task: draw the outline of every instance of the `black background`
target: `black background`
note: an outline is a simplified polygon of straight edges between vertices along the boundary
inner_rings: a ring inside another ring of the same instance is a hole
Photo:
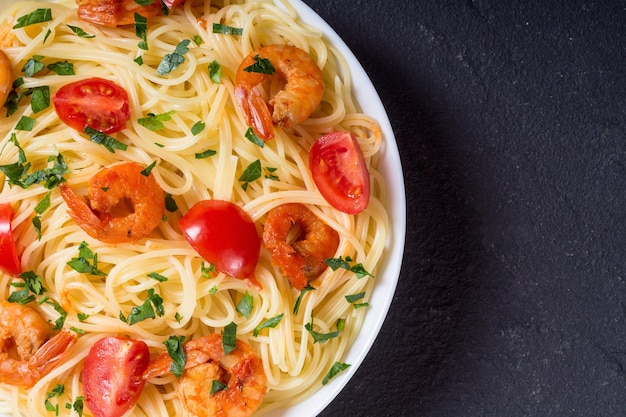
[[[402,158],[408,205],[407,241],[401,276],[387,320],[369,355],[342,393],[328,406],[321,416],[626,416],[626,271],[625,197],[626,183],[626,1],[390,0],[382,3],[368,0],[304,0],[332,26],[357,56],[375,85],[388,112]]]

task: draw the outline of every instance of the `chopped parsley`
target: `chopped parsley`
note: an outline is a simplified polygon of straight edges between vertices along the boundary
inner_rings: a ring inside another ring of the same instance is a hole
[[[339,336],[343,329],[345,325],[345,319],[338,319],[336,324],[337,330],[333,332],[325,333],[321,333],[313,330],[313,314],[311,317],[311,322],[305,324],[305,328],[311,335],[313,337],[314,343],[324,343],[331,339]]]
[[[114,153],[116,149],[119,150],[127,150],[127,145],[110,136],[88,126],[84,127],[84,132],[88,135],[90,140],[95,143],[103,145],[109,152]]]
[[[139,173],[141,173],[141,175],[148,177],[156,165],[156,163],[158,162],[154,161],[152,163]]]
[[[350,367],[350,365],[346,363],[340,362],[335,362],[329,371],[323,379],[322,384],[325,385],[333,378],[339,373]]]
[[[44,402],[46,410],[51,412],[55,412],[55,415],[58,415],[59,411],[59,407],[58,403],[53,405],[51,401],[49,401],[53,398],[57,398],[61,397],[64,393],[64,385],[58,383],[52,390],[46,393],[45,402]]]
[[[249,127],[245,133],[245,137],[250,141],[256,145],[262,148],[264,147],[265,141],[258,136],[254,131],[252,127]]]
[[[237,180],[244,183],[240,185],[244,191],[247,190],[249,183],[258,179],[261,177],[261,163],[258,159],[253,162],[246,168],[242,174]]]
[[[84,403],[85,397],[83,396],[77,396],[74,401],[73,404],[67,403],[65,405],[66,409],[72,409],[77,413],[79,417],[82,417],[84,408]]]
[[[253,297],[249,294],[247,290],[246,290],[242,298],[237,305],[236,309],[240,314],[246,318],[249,318],[252,311],[254,305],[254,301]]]
[[[191,131],[192,135],[197,135],[203,131],[205,129],[206,125],[204,122],[200,121],[198,121],[192,126]]]
[[[45,64],[41,61],[44,57],[40,55],[36,55],[26,61],[26,62],[22,68],[22,72],[28,77],[32,77],[41,71],[45,68]]]
[[[169,339],[164,342],[168,353],[172,361],[170,366],[170,370],[175,376],[179,377],[182,375],[186,362],[186,356],[185,352],[183,348],[183,343],[185,339],[185,336],[170,336]]]
[[[305,293],[309,291],[315,290],[316,289],[308,284],[301,291],[294,305],[293,310],[293,315],[297,315],[300,305]]]
[[[77,258],[73,258],[66,264],[76,271],[80,273],[84,273],[96,276],[106,276],[107,274],[98,269],[98,255],[93,252],[88,246],[87,242],[84,241],[80,243],[78,250],[79,250],[79,254]]]
[[[266,328],[274,328],[279,324],[282,319],[284,315],[284,313],[282,313],[269,319],[260,324],[254,329],[253,334],[256,338],[261,331],[262,330]]]
[[[148,319],[154,319],[157,315],[161,318],[164,314],[163,299],[158,295],[154,291],[151,287],[148,291],[148,296],[142,305],[138,306],[132,308],[130,314],[126,319],[121,311],[120,314],[120,320],[130,325],[132,325],[138,322]]]
[[[135,33],[137,37],[142,40],[138,43],[138,48],[144,50],[148,50],[147,35],[147,18],[137,13],[134,13],[134,21]]]
[[[49,70],[54,72],[59,75],[75,75],[74,68],[73,64],[67,61],[62,62],[58,62],[49,64],[47,67]]]
[[[25,282],[15,282],[11,284],[11,286],[22,289],[11,293],[8,298],[8,302],[14,302],[23,305],[33,301],[35,301],[35,295],[44,295],[42,294],[48,290],[43,286],[43,282],[40,276],[31,271],[27,271],[20,274],[19,277]]]
[[[41,23],[52,20],[52,12],[50,8],[40,8],[26,15],[22,16],[17,19],[17,23],[13,27],[13,29],[21,28],[35,24]]]
[[[96,36],[88,33],[81,28],[77,26],[69,25],[70,24],[67,25],[73,33],[82,38],[93,38]]]
[[[160,130],[164,128],[163,122],[170,121],[175,111],[172,110],[168,112],[160,114],[148,113],[146,117],[137,120],[139,124],[143,126],[152,131]]]
[[[213,23],[212,28],[212,32],[218,34],[232,35],[236,35],[239,36],[243,34],[243,28],[238,28],[230,26],[217,23]]]
[[[24,131],[32,131],[33,128],[35,124],[35,119],[29,117],[24,115],[23,114],[15,127],[15,130]]]
[[[37,87],[32,87],[31,106],[32,111],[36,114],[44,110],[50,106],[50,91],[48,86],[41,86]]]
[[[146,275],[148,276],[148,277],[156,280],[160,282],[164,282],[168,281],[168,278],[156,272],[152,272]]]
[[[218,380],[212,380],[210,395],[213,395],[227,388],[227,384],[224,383]]]
[[[188,46],[191,42],[189,39],[185,39],[177,44],[173,53],[166,54],[161,61],[157,69],[158,74],[163,76],[168,74],[172,71],[176,69],[179,65],[183,63],[185,59],[183,55],[189,51]]]
[[[177,211],[178,207],[176,202],[172,196],[171,194],[167,193],[165,197],[165,208],[168,212],[173,213]]]
[[[271,75],[275,73],[276,71],[270,60],[266,58],[261,58],[258,54],[253,57],[253,60],[256,62],[251,65],[243,69],[244,71],[264,74]]]
[[[195,159],[205,159],[216,154],[217,153],[216,151],[211,149],[206,149],[208,150],[199,153],[195,153]]]
[[[324,261],[330,268],[334,271],[340,268],[348,270],[356,274],[357,278],[362,278],[368,276],[375,277],[367,271],[361,263],[356,264],[352,265],[349,263],[354,262],[349,255],[344,258],[340,256],[339,258],[329,258]]]
[[[208,65],[208,70],[211,81],[216,84],[220,84],[221,83],[222,73],[221,65],[215,60]]]
[[[236,337],[237,323],[232,322],[225,327],[222,336],[222,344],[225,356],[236,348]]]

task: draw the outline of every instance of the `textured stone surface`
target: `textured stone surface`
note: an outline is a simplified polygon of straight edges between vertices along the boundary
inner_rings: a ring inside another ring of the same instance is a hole
[[[305,0],[339,33],[363,64],[388,110],[402,156],[409,209],[406,252],[401,276],[389,316],[370,354],[347,387],[321,415],[326,416],[625,416],[626,410],[626,283],[626,49],[626,5],[625,1],[392,0],[385,2],[358,0]]]

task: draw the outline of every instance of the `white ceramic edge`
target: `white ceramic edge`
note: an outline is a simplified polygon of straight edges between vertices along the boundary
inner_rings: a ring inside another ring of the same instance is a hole
[[[388,116],[377,92],[369,77],[353,53],[330,25],[326,22],[312,9],[300,0],[289,0],[296,10],[300,18],[308,24],[321,30],[326,38],[343,54],[351,69],[353,84],[353,93],[363,112],[376,118],[383,132],[384,144],[381,150],[382,156],[379,169],[383,177],[387,182],[387,201],[383,202],[388,210],[391,228],[381,266],[378,270],[374,290],[362,328],[343,361],[352,365],[333,379],[329,384],[321,388],[303,402],[285,409],[272,410],[266,417],[314,417],[323,411],[337,396],[349,382],[369,352],[382,327],[392,302],[400,273],[404,250],[406,230],[406,199],[402,167],[396,141]],[[7,4],[0,6],[0,13]]]

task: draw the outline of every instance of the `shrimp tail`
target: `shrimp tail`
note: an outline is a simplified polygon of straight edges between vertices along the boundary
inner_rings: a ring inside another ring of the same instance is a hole
[[[243,113],[247,122],[253,129],[255,133],[265,141],[272,139],[274,136],[272,115],[270,109],[261,96],[256,88],[249,88],[238,86],[234,90],[235,98]]]
[[[96,216],[92,210],[84,200],[80,198],[72,188],[61,183],[60,188],[61,194],[68,206],[68,213],[90,236],[101,236],[104,232],[104,225],[98,216]]]
[[[29,367],[34,375],[39,378],[51,371],[54,366],[66,356],[76,341],[76,337],[68,331],[62,331],[43,344],[33,357],[28,360]]]

